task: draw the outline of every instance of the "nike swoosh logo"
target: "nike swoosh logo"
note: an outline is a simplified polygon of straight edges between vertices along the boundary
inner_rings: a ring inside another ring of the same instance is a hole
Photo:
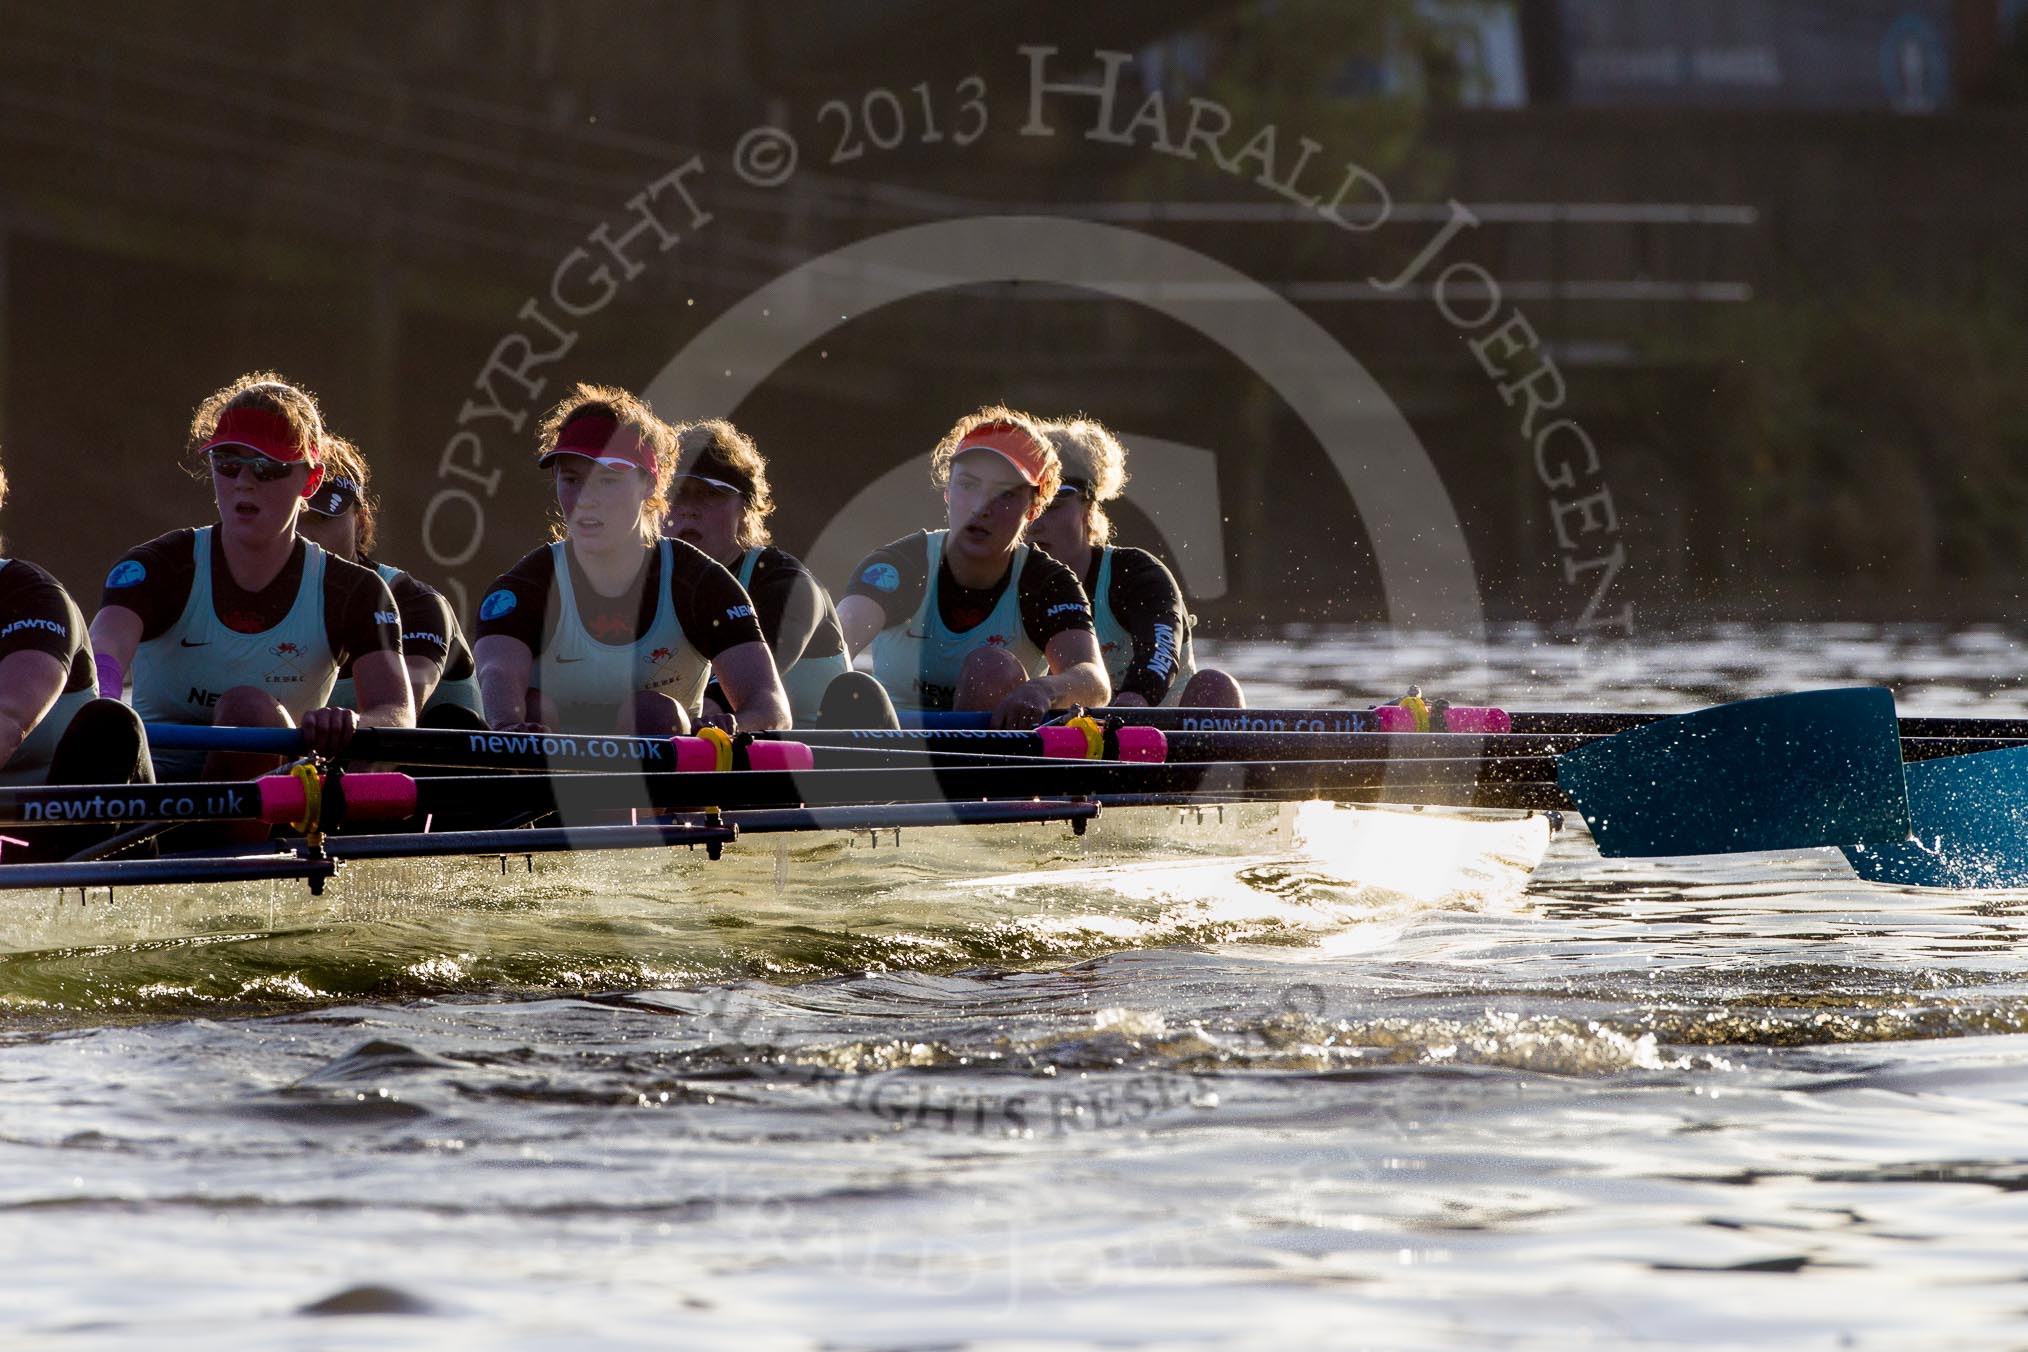
[[[579,657],[570,657],[556,656],[551,659],[560,664],[579,662],[586,659]]]
[[[183,638],[179,643],[184,647],[191,647],[208,646],[211,641],[193,642]]]

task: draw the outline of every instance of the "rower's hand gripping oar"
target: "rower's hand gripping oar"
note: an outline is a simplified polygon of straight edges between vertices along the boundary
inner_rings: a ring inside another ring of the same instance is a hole
[[[1644,725],[1585,745],[1559,758],[1558,781],[1585,816],[1601,854],[1609,856],[1678,855],[1759,851],[1906,841],[1910,831],[1909,791],[1904,780],[1899,732],[1891,693],[1881,688],[1856,688],[1772,696],[1722,705]]]

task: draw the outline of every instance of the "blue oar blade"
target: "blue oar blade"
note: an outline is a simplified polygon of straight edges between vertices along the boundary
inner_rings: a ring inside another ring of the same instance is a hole
[[[1863,688],[1780,695],[1719,706],[1622,732],[1564,755],[1559,762],[1559,783],[1582,810],[1601,853],[1608,856],[1678,855],[1806,848],[1908,839],[1910,820],[1893,700],[1885,689]]]
[[[2028,747],[1915,762],[1905,766],[1914,840],[1848,849],[1844,852],[1862,878],[1899,885],[1956,888],[2028,887]]]

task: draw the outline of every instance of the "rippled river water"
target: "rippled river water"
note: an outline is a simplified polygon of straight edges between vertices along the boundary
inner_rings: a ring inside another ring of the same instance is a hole
[[[1001,855],[954,859],[926,840],[769,853],[759,866],[611,862],[521,879],[448,866],[391,874],[313,909],[286,889],[248,892],[190,933],[162,902],[0,895],[0,1326],[8,1346],[291,1347],[656,1345],[774,1347],[1995,1347],[2028,1340],[2028,894],[1908,892],[1858,882],[1834,854],[1601,862],[1581,829],[1565,829],[1524,891],[1494,865],[1428,886],[1363,877],[1355,859],[1291,859],[1286,818],[1247,842],[1248,822],[1212,823],[1198,853],[1156,867],[1081,855],[1062,827],[1034,828]],[[1740,628],[1589,652],[1508,630],[1484,654],[1368,633],[1314,633],[1222,650],[1261,703],[1384,698],[1406,686],[1520,707],[1678,707],[1813,685],[1889,682],[1907,713],[2025,714],[2022,636],[2009,630]],[[1380,823],[1399,856],[1440,854],[1416,818]]]

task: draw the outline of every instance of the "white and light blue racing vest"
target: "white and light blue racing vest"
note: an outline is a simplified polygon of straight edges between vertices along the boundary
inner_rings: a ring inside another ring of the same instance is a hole
[[[427,702],[418,704],[416,710],[418,717],[427,710],[448,706],[462,707],[483,717],[483,708],[475,672],[460,680],[439,680]],[[334,707],[357,709],[355,683],[351,676],[337,679],[329,703]],[[402,569],[384,562],[375,562],[374,567],[392,591],[396,579],[402,575]],[[445,639],[448,646],[450,637],[447,633]]]
[[[556,706],[562,732],[610,732],[620,707],[642,691],[662,693],[695,715],[700,705],[710,663],[687,638],[676,615],[670,594],[675,562],[670,540],[662,539],[656,544],[660,552],[660,577],[654,619],[645,635],[630,644],[612,645],[597,640],[585,628],[577,605],[565,541],[550,545],[558,603],[558,621],[538,660],[534,683]]]
[[[1048,674],[1048,657],[1029,638],[1022,623],[1019,605],[1020,577],[1032,547],[1017,546],[1006,587],[986,620],[961,633],[953,633],[941,620],[936,599],[942,548],[947,530],[927,532],[927,578],[921,603],[904,623],[883,629],[869,645],[873,676],[887,692],[897,710],[950,709],[963,663],[972,650],[985,646],[1004,647],[1033,677]]]
[[[234,686],[253,686],[271,695],[298,723],[307,712],[328,705],[338,666],[326,635],[323,598],[327,554],[315,544],[304,540],[305,557],[298,592],[288,614],[273,628],[250,635],[233,631],[217,618],[213,593],[211,526],[197,530],[193,542],[195,571],[183,613],[165,632],[138,645],[132,671],[132,704],[144,721],[210,725],[219,696]]]
[[[824,694],[832,680],[851,669],[849,655],[841,651],[825,657],[803,657],[787,668],[782,668],[777,654],[777,668],[790,702],[794,727],[815,727]],[[764,547],[754,547],[743,551],[735,571],[741,587],[751,593],[752,574]],[[810,586],[819,587],[814,577],[805,572],[804,577]]]
[[[88,686],[80,690],[61,694],[46,714],[30,731],[0,773],[0,787],[43,785],[59,741],[78,711],[96,695],[95,689]],[[0,569],[4,569],[11,561],[0,557]],[[67,667],[65,677],[67,681],[70,673]]]
[[[1096,637],[1113,689],[1117,692],[1134,656],[1134,639],[1131,632],[1111,610],[1109,599],[1115,549],[1101,546],[1101,560],[1091,601]],[[1186,625],[1183,634],[1167,637],[1169,656],[1174,665],[1170,686],[1162,702],[1164,706],[1179,706],[1184,688],[1196,671],[1189,630]],[[1167,626],[1157,626],[1157,642],[1162,643]]]
[[[219,696],[235,686],[251,686],[270,694],[298,724],[306,713],[329,704],[338,666],[326,635],[324,611],[325,550],[306,540],[301,582],[290,610],[276,626],[257,633],[238,633],[218,619],[214,603],[210,525],[196,531],[193,542],[195,572],[183,612],[165,632],[138,645],[131,674],[132,706],[145,722],[211,725]],[[202,769],[203,752],[156,753],[157,775],[165,780],[192,777]]]

